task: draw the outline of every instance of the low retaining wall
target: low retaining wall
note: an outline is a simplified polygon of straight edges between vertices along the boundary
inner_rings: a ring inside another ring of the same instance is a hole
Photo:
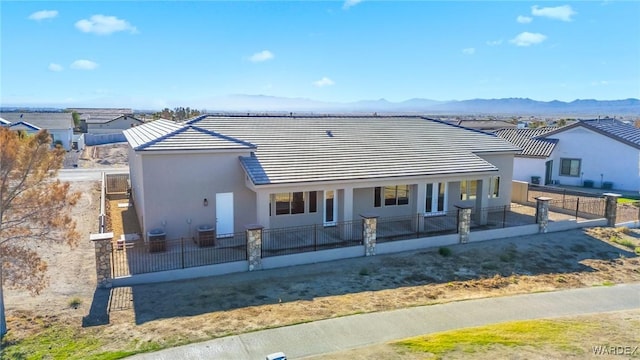
[[[459,234],[451,234],[440,236],[396,241],[392,242],[380,243],[376,245],[376,254],[389,254],[407,251],[411,251],[429,248],[454,245],[459,243]]]
[[[212,265],[165,271],[140,274],[112,279],[112,286],[117,287],[129,286],[172,281],[193,279],[197,278],[223,275],[248,271],[248,261],[241,261],[229,263]]]
[[[363,246],[357,246],[353,247],[332,249],[279,256],[264,258],[262,260],[262,269],[271,269],[299,265],[310,264],[345,259],[363,257],[364,255],[364,250]]]

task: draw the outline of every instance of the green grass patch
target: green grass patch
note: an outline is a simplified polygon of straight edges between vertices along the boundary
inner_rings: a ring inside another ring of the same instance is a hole
[[[628,248],[631,249],[635,249],[636,247],[635,243],[629,239],[622,238],[616,237],[612,237],[611,240],[613,242]]]
[[[100,351],[105,344],[104,340],[100,339],[98,334],[89,333],[66,326],[58,325],[50,325],[37,334],[20,340],[11,339],[10,333],[4,338],[2,359],[22,359],[26,360],[45,359],[66,359],[73,360],[77,359],[108,360],[121,359],[139,353],[159,350],[165,346],[155,343],[138,344],[134,342],[130,344],[129,349],[109,352]]]
[[[623,197],[619,197],[617,200],[618,203],[623,204],[632,204],[637,202],[640,201],[640,199],[638,198]]]
[[[573,345],[587,332],[598,332],[598,324],[578,321],[548,320],[532,320],[530,321],[520,321],[444,332],[412,338],[392,343],[393,347],[420,353],[428,353],[440,358],[451,352],[460,351],[467,353],[473,353],[484,350],[493,345],[500,345],[511,347],[525,346],[538,347],[544,345],[567,351],[567,349],[579,355],[585,351]]]

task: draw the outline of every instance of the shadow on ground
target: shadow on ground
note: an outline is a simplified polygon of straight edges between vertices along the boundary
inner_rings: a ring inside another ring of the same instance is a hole
[[[137,325],[158,319],[189,316],[249,307],[341,295],[444,283],[491,278],[495,276],[564,274],[571,273],[591,273],[598,270],[584,264],[584,260],[597,260],[612,263],[623,257],[629,258],[636,257],[634,253],[611,245],[586,234],[582,229],[569,231],[450,246],[451,255],[446,257],[439,254],[438,248],[395,254],[343,260],[278,269],[235,274],[183,281],[144,285],[111,290],[111,306],[119,307],[116,300],[121,293],[129,294],[125,306],[133,306]],[[98,302],[89,315],[90,319],[104,319],[105,312],[104,295],[97,291],[93,302]]]

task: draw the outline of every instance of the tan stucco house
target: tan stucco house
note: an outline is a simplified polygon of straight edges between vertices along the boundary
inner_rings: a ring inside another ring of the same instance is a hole
[[[487,133],[420,117],[272,117],[218,116],[204,115],[183,123],[158,120],[123,131],[130,146],[129,159],[132,197],[144,234],[151,229],[162,228],[168,238],[190,237],[196,228],[206,224],[215,226],[217,237],[243,231],[247,224],[258,224],[268,229],[304,225],[333,226],[340,222],[358,219],[365,213],[383,217],[413,215],[428,217],[441,215],[461,204],[478,209],[509,205],[514,156],[520,149],[501,138]]]

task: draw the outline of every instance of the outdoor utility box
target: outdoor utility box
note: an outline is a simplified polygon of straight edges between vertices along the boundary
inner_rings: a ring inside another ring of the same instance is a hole
[[[147,232],[147,237],[149,245],[149,252],[162,252],[166,251],[166,233],[161,229],[153,229]]]
[[[210,225],[202,225],[197,228],[197,238],[196,240],[199,247],[215,246],[215,228]]]
[[[541,180],[541,177],[539,176],[532,176],[531,179],[531,183],[534,184],[539,185]]]
[[[609,190],[613,188],[613,183],[611,182],[603,182],[602,185],[602,189],[609,189]]]
[[[595,183],[591,180],[584,180],[583,185],[586,188],[593,188],[594,184]]]

